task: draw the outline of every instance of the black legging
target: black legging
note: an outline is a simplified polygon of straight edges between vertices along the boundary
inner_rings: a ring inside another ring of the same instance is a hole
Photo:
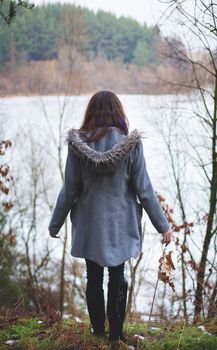
[[[91,323],[95,334],[103,334],[105,329],[105,307],[103,287],[103,281],[104,267],[102,267],[95,262],[85,258],[87,270],[87,284],[86,293],[87,305]],[[125,285],[125,289],[127,288],[126,283],[124,276],[124,263],[119,265],[114,267],[108,267],[109,274],[108,293],[107,314],[109,323],[110,331],[110,339],[119,339],[120,336],[122,336],[122,329],[124,317],[125,309],[124,290],[119,296],[121,286]],[[117,308],[117,298],[120,299],[119,303],[119,308]],[[123,302],[120,300],[124,298]],[[126,295],[126,289],[125,292]]]
[[[97,287],[101,288],[103,284],[104,267],[102,267],[95,262],[92,261],[88,259],[85,259],[86,263],[87,273],[87,284],[95,287],[96,289]],[[119,284],[124,281],[124,263],[114,267],[108,267],[109,277],[109,282],[112,284]]]

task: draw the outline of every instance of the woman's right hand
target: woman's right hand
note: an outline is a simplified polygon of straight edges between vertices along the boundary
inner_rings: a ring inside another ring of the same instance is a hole
[[[59,233],[54,233],[50,232],[50,236],[53,238],[59,238],[61,237],[56,235]]]
[[[172,235],[172,230],[170,227],[163,235],[162,244],[166,243],[167,246],[171,241]]]

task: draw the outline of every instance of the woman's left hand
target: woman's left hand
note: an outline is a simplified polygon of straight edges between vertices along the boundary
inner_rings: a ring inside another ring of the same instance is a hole
[[[166,243],[167,246],[171,241],[172,233],[172,232],[171,228],[167,230],[163,235],[163,240],[161,242],[163,243],[161,244]]]

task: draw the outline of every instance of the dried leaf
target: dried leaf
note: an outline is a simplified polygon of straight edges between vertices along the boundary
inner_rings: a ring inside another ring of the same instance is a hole
[[[187,252],[187,248],[186,244],[183,243],[181,246],[182,252],[185,253]]]
[[[158,272],[159,279],[165,283],[168,283],[175,292],[175,287],[171,276],[171,272],[176,269],[175,268],[173,263],[171,253],[172,253],[171,251],[168,253],[165,252],[161,258],[160,256],[159,263],[160,263],[159,268],[159,274]]]
[[[197,271],[198,269],[196,262],[193,260],[189,260],[188,263],[194,271]]]
[[[11,202],[3,202],[2,204],[4,208],[4,209],[6,212],[10,210],[13,206],[13,203]]]
[[[55,323],[57,323],[61,321],[61,313],[54,308],[53,306],[48,304],[47,307],[46,312],[47,310],[47,315],[46,313],[47,319],[47,324],[51,325]]]

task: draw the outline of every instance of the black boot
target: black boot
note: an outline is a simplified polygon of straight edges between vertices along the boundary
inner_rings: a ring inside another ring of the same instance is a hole
[[[111,284],[109,281],[108,286],[108,295],[107,310],[107,314],[109,325],[109,339],[110,341],[119,340],[124,340],[123,332],[122,332],[125,315],[127,292],[128,285],[127,281],[123,281],[125,282],[122,282],[118,285]]]
[[[93,328],[93,332],[94,334],[99,336],[103,336],[105,331],[105,310],[104,293],[103,288],[99,288],[99,289],[94,286],[95,287],[94,289],[87,286],[86,293],[87,306],[91,324]]]

